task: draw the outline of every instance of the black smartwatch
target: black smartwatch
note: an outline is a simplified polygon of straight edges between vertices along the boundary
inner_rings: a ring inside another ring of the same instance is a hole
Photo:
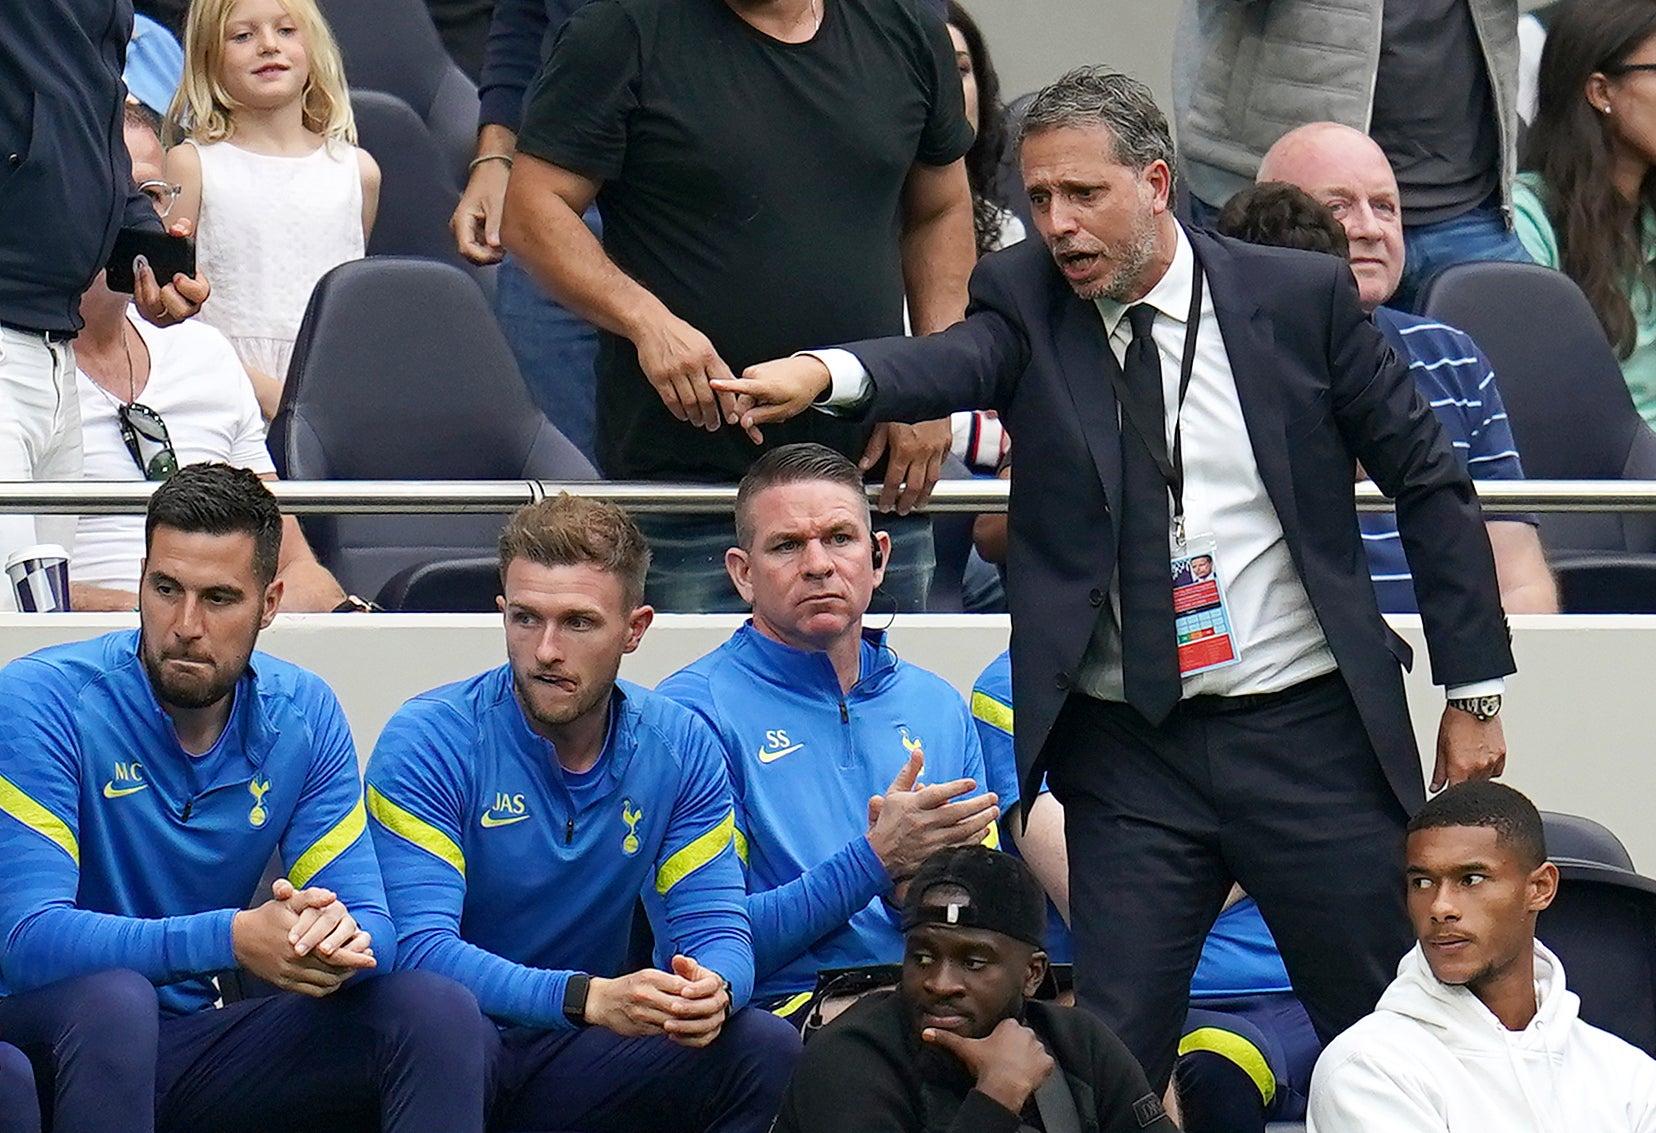
[[[562,1006],[562,1013],[573,1026],[580,1028],[589,1025],[584,1015],[591,981],[590,975],[583,973],[575,973],[570,976],[566,982]]]

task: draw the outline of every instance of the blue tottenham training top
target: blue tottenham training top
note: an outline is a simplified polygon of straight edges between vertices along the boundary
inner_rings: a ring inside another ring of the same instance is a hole
[[[401,967],[429,968],[470,988],[485,1013],[504,1023],[569,1029],[562,1010],[564,984],[574,971],[609,977],[622,973],[636,901],[646,890],[662,898],[663,915],[653,925],[662,949],[688,955],[730,982],[735,1007],[743,1006],[752,990],[752,955],[740,867],[733,846],[734,820],[728,780],[714,740],[699,719],[665,697],[627,682],[617,682],[605,750],[590,773],[565,773],[552,744],[532,731],[513,692],[510,668],[503,666],[466,681],[439,688],[406,702],[383,730],[368,768],[367,797],[399,940]]]
[[[914,749],[925,754],[921,785],[971,777],[983,791],[985,772],[978,738],[962,698],[943,678],[898,659],[878,632],[864,632],[860,680],[844,695],[827,654],[796,650],[765,637],[748,623],[722,646],[662,682],[660,690],[694,709],[712,725],[722,744],[737,802],[738,841],[748,866],[748,911],[752,920],[758,1000],[765,1002],[812,989],[819,969],[901,962],[903,948],[899,914],[884,900],[892,882],[866,838],[868,798],[885,792]]]
[[[123,631],[21,657],[0,671],[0,964],[6,992],[18,992],[100,969],[132,968],[156,984],[164,1015],[207,1009],[216,997],[210,974],[235,968],[230,921],[247,904],[275,850],[294,885],[332,888],[372,938],[380,972],[391,969],[395,940],[365,819],[353,740],[335,696],[321,677],[259,652],[235,689],[231,716],[216,746],[198,758],[186,754],[154,694],[137,651],[138,631]]]
[[[985,668],[974,685],[970,706],[982,748],[990,786],[1001,797],[1002,826],[1017,821],[1013,807],[1021,798],[1014,748],[1014,711],[1012,703],[1010,653],[1005,650]],[[1049,897],[1045,949],[1053,963],[1074,963],[1073,934]],[[1018,853],[1016,843],[1008,837],[1006,846],[1007,852]],[[1038,793],[1048,793],[1044,776]]]

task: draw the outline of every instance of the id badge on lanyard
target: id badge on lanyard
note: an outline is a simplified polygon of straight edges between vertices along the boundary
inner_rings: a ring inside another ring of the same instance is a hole
[[[1193,374],[1204,279],[1198,263],[1193,276],[1191,298],[1182,353],[1171,452],[1166,443],[1162,421],[1144,405],[1137,404],[1122,375],[1115,375],[1118,402],[1124,415],[1144,441],[1167,482],[1172,501],[1172,532],[1174,548],[1170,565],[1176,643],[1181,678],[1239,662],[1240,656],[1218,570],[1218,548],[1211,532],[1187,537],[1183,497],[1182,410]]]
[[[1240,654],[1233,635],[1223,587],[1217,568],[1218,558],[1216,541],[1210,533],[1184,537],[1181,531],[1176,533],[1177,548],[1171,561],[1174,619],[1180,673],[1183,678],[1240,661]]]

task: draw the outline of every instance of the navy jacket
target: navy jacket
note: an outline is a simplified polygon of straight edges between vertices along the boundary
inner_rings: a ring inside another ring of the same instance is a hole
[[[132,0],[27,0],[0,7],[0,323],[37,330],[71,333],[79,330],[78,299],[107,259],[122,225],[160,228],[150,201],[133,186],[123,132],[125,89],[121,74],[133,22]]]
[[[1207,279],[1260,474],[1309,598],[1393,791],[1408,814],[1424,803],[1424,787],[1399,666],[1410,661],[1407,646],[1382,621],[1362,550],[1352,491],[1356,459],[1396,503],[1397,521],[1415,580],[1435,681],[1452,687],[1514,672],[1490,549],[1472,483],[1409,372],[1361,310],[1352,274],[1336,257],[1244,244],[1197,230],[1188,235]],[[923,421],[963,408],[996,407],[1022,445],[1011,487],[1008,578],[1018,768],[1025,800],[1038,794],[1049,735],[1069,690],[1114,573],[1122,473],[1116,408],[1108,373],[1116,364],[1095,306],[1074,296],[1041,241],[1031,240],[981,259],[973,275],[967,319],[930,337],[865,341],[848,347],[867,367],[876,388],[868,413],[873,420]]]

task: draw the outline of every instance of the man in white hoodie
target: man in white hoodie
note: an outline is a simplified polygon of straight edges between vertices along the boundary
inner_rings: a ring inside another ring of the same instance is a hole
[[[1656,1061],[1628,1043],[1581,1021],[1559,960],[1534,937],[1537,916],[1557,894],[1558,871],[1546,858],[1542,822],[1533,804],[1516,790],[1488,780],[1453,786],[1426,804],[1406,828],[1407,902],[1418,945],[1400,961],[1397,976],[1373,1012],[1335,1039],[1320,1058],[1311,1083],[1309,1133],[1487,1133],[1568,1133],[1656,1133]]]

